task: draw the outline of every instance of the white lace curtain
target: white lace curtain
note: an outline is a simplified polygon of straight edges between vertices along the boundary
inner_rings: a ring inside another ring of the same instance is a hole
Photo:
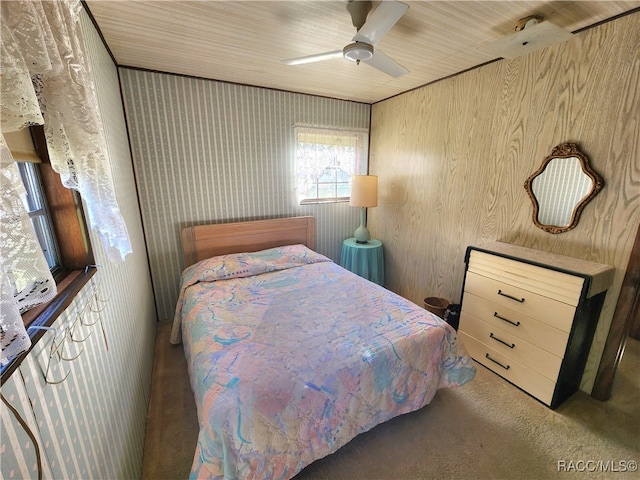
[[[52,167],[59,173],[65,186],[81,193],[90,227],[99,234],[108,257],[112,261],[121,261],[131,250],[128,234],[115,197],[115,193],[93,79],[86,57],[79,20],[80,0],[24,0],[1,2],[1,65],[0,92],[1,98],[0,125],[2,133],[14,131],[36,124],[43,124]],[[16,166],[4,139],[0,134],[2,196],[0,200],[1,240],[0,266],[2,270],[0,326],[1,363],[28,348],[30,341],[19,314],[36,304],[50,300],[56,293],[55,285],[37,240],[23,202],[24,192]]]

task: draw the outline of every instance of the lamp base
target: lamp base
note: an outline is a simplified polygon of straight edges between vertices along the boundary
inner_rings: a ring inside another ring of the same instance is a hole
[[[370,234],[366,226],[366,208],[362,207],[361,210],[361,222],[359,227],[355,230],[354,235],[356,243],[361,244],[366,244],[371,239]]]
[[[370,234],[368,230],[365,226],[363,229],[359,228],[355,231],[354,235],[356,243],[361,244],[366,244],[371,239]]]

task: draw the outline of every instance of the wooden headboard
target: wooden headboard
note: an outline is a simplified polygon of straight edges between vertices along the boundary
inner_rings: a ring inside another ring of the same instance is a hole
[[[304,216],[253,221],[206,225],[183,228],[181,235],[185,267],[189,266],[201,260],[214,256],[232,253],[251,252],[284,245],[303,244],[311,249],[315,249],[315,218],[311,216]]]

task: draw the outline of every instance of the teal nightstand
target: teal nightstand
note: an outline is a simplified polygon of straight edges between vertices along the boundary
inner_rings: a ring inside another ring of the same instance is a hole
[[[343,243],[341,253],[341,258],[340,265],[354,273],[382,286],[384,285],[384,258],[382,245],[381,241],[372,239],[365,244],[360,244],[356,243],[355,238],[347,238]]]

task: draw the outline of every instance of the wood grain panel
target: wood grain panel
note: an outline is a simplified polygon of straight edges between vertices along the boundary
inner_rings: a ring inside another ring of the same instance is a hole
[[[585,392],[591,390],[640,218],[640,57],[640,12],[580,33],[569,42],[508,61],[504,60],[375,104],[372,108],[370,172],[379,176],[379,207],[370,210],[369,230],[385,243],[387,287],[420,304],[424,297],[437,295],[456,301],[460,298],[466,246],[496,240],[614,266],[615,278],[607,296],[581,387]],[[605,188],[585,209],[576,230],[553,236],[535,227],[531,220],[532,206],[523,187],[525,179],[536,170],[555,145],[566,141],[578,143],[589,156],[596,171],[605,179]]]
[[[46,162],[39,165],[49,205],[56,237],[65,240],[57,244],[60,252],[62,266],[67,270],[78,270],[95,263],[91,246],[87,238],[87,228],[83,210],[80,205],[80,199],[78,194],[62,185],[59,174]]]
[[[284,245],[303,244],[311,249],[315,249],[315,218],[310,216],[296,217],[221,224],[203,225],[184,228],[181,234],[185,267],[204,259],[214,256],[233,253],[252,252]]]
[[[86,0],[118,63],[122,65],[225,81],[365,102],[378,101],[495,59],[495,55],[482,49],[482,45],[512,33],[517,20],[534,13],[549,19],[568,31],[575,31],[640,6],[639,0],[619,1],[559,2],[554,0],[482,1],[444,1],[403,0],[411,6],[408,11],[376,47],[410,70],[407,75],[392,78],[365,64],[357,65],[343,59],[338,59],[293,67],[282,64],[284,59],[338,50],[347,45],[356,32],[346,8],[347,1],[153,1],[118,2]]]

